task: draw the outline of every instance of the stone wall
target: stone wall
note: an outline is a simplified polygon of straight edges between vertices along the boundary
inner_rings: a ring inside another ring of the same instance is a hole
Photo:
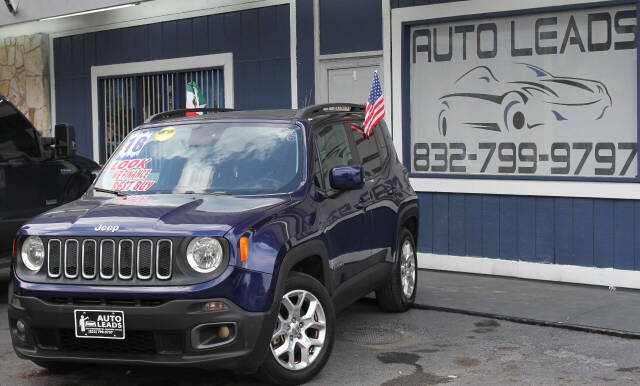
[[[0,93],[15,105],[34,125],[43,135],[51,135],[50,95],[48,55],[48,37],[44,34],[34,34],[36,35],[6,38],[0,42]]]

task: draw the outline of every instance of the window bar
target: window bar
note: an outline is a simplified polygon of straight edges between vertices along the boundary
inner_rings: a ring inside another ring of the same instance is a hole
[[[114,85],[114,101],[115,105],[114,112],[114,126],[116,129],[116,139],[114,145],[114,151],[116,146],[116,144],[120,142],[120,133],[119,118],[118,114],[119,110],[118,87],[118,81],[115,77],[113,81]]]
[[[107,155],[107,151],[106,144],[107,146],[106,135],[106,92],[104,82],[104,80],[101,80],[101,83],[103,95],[103,138],[105,139],[104,143],[105,147],[104,146],[105,154],[105,160]]]
[[[154,113],[158,113],[158,93],[156,87],[156,85],[157,75],[153,75],[151,76],[152,84],[152,101],[153,105]]]
[[[117,109],[120,138],[119,139],[118,144],[122,142],[124,135],[123,120],[122,116],[123,106],[122,89],[123,81],[122,83],[122,78],[118,78],[117,81],[118,89],[117,87],[118,97],[118,111]]]
[[[128,91],[129,105],[127,106],[128,116],[127,114],[128,120],[128,127],[130,131],[133,129],[132,118],[132,105],[133,107],[132,84],[133,79],[131,76],[128,80]]]
[[[113,80],[111,77],[108,81],[109,85],[109,153],[110,155],[113,151],[114,128],[113,117],[114,108],[113,91]]]
[[[115,113],[116,125],[118,132],[118,136],[116,144],[120,143],[122,139],[122,129],[120,119],[121,121],[120,114],[122,101],[120,97],[120,81],[117,77],[114,82],[115,82],[115,96],[116,106]]]
[[[125,123],[124,123],[126,130],[127,136],[130,131],[129,120],[129,107],[131,103],[131,101],[129,97],[129,78],[127,77],[124,82],[125,86],[125,94],[126,102],[124,110]]]
[[[135,86],[135,78],[131,76],[130,81],[130,99],[132,102],[130,108],[131,108],[130,121],[130,126],[132,129],[134,125],[135,113],[133,96],[133,89]]]
[[[225,106],[220,106],[220,100],[221,102],[220,93],[220,88],[221,90],[220,81],[220,72],[218,69],[216,72],[216,92],[217,96],[216,100],[219,107],[223,107]]]
[[[148,107],[147,115],[146,119],[147,118],[153,114],[153,108],[151,102],[152,98],[151,91],[150,77],[148,75],[146,84],[147,88],[147,109]]]
[[[144,86],[143,84],[145,96],[144,102],[143,100],[145,110],[143,119],[146,120],[150,115],[150,113],[148,103],[149,96],[148,93],[148,76],[146,76],[142,79],[144,79]]]

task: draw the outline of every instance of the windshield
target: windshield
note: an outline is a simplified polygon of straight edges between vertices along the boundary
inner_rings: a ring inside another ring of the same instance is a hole
[[[244,195],[284,193],[294,191],[300,184],[303,178],[304,158],[302,131],[298,126],[258,123],[237,123],[210,122],[204,123],[168,126],[136,130],[129,135],[106,164],[96,184],[96,188],[135,194],[172,193],[207,193]]]

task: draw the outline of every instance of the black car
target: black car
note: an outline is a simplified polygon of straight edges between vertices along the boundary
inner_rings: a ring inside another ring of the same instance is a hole
[[[13,239],[20,226],[31,218],[51,208],[76,199],[86,191],[93,179],[93,171],[99,170],[99,165],[90,159],[76,155],[77,146],[73,126],[65,124],[56,125],[54,138],[42,137],[27,118],[9,101],[0,94],[0,268],[9,267]]]

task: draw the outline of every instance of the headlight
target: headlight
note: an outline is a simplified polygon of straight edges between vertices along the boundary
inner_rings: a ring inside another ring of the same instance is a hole
[[[192,269],[201,273],[209,273],[217,269],[222,264],[224,251],[222,245],[217,239],[210,237],[195,237],[189,244],[187,248],[187,260]]]
[[[29,236],[22,245],[21,252],[21,257],[24,265],[30,270],[36,272],[40,270],[44,262],[45,254],[44,246],[40,238],[36,236]]]

